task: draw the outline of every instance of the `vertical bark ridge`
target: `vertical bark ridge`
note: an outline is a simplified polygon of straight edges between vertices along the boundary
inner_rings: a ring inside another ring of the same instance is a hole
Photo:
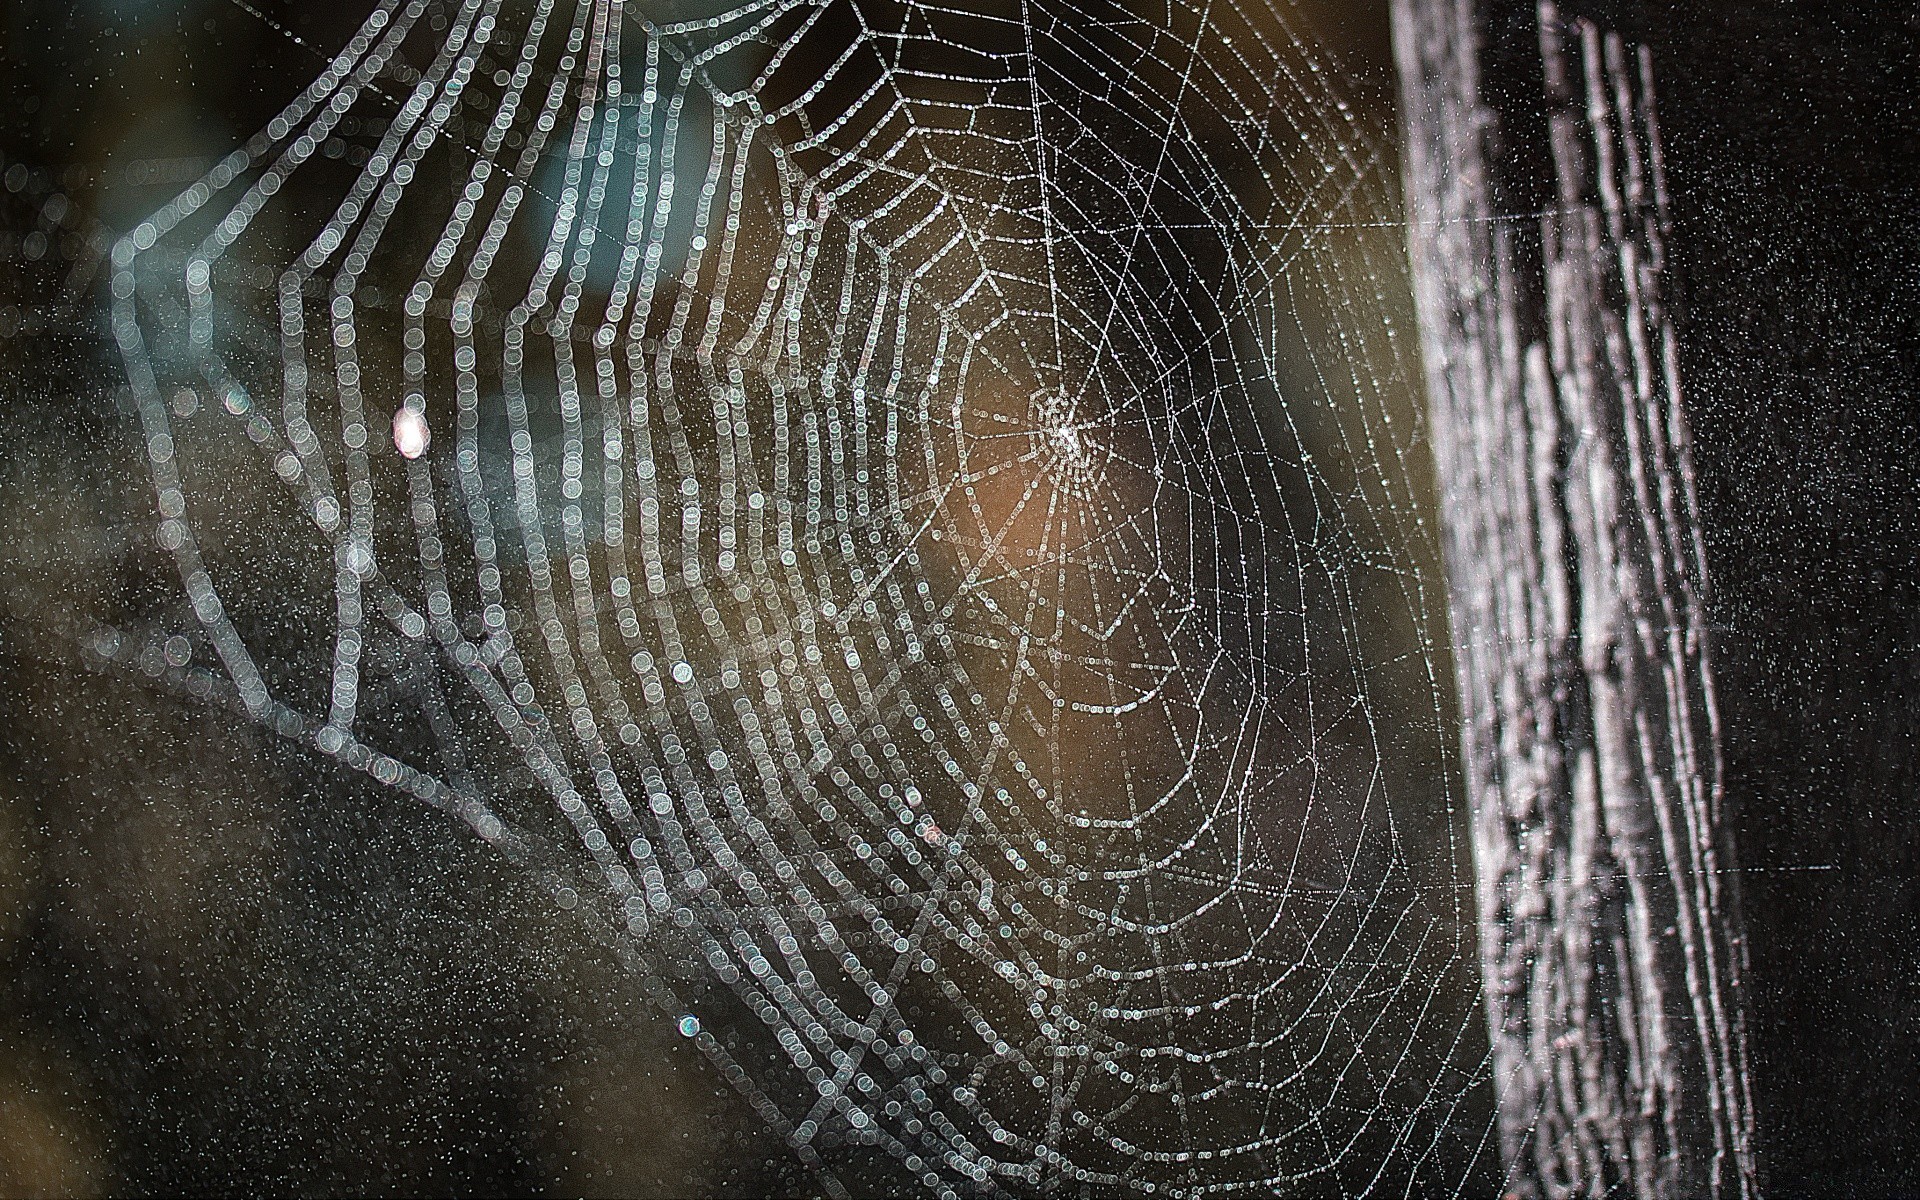
[[[1672,324],[1662,298],[1669,220],[1650,53],[1544,2],[1538,8],[1538,106],[1546,115],[1540,166],[1551,177],[1545,214],[1501,212],[1516,159],[1500,114],[1482,98],[1491,24],[1487,0],[1394,1],[1396,49],[1403,90],[1412,261],[1428,376],[1450,586],[1467,787],[1473,810],[1482,958],[1505,1155],[1519,1196],[1747,1197],[1756,1194],[1741,992],[1744,954],[1722,791],[1718,722],[1703,612],[1707,583]]]

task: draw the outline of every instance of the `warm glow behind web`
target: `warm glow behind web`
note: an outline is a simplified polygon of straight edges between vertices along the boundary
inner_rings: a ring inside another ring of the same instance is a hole
[[[1287,8],[1251,3],[952,7],[856,2],[627,7],[604,0],[387,0],[285,111],[114,249],[115,324],[185,601],[175,625],[99,631],[100,652],[136,662],[148,641],[189,644],[156,672],[463,819],[603,929],[662,1012],[837,1191],[916,1183],[937,1194],[1053,1188],[1180,1193],[1456,1189],[1478,1084],[1469,902],[1443,754],[1438,622],[1404,334],[1394,327],[1404,268],[1378,139]]]

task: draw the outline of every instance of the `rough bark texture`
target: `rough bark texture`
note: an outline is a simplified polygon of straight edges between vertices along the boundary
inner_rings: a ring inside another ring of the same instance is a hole
[[[1756,1193],[1741,977],[1743,957],[1704,612],[1706,580],[1674,334],[1661,299],[1668,217],[1650,55],[1593,25],[1539,6],[1533,122],[1519,129],[1481,95],[1489,0],[1394,1],[1395,40],[1403,94],[1412,255],[1443,507],[1467,782],[1473,813],[1483,968],[1510,1190],[1522,1196],[1742,1197]]]

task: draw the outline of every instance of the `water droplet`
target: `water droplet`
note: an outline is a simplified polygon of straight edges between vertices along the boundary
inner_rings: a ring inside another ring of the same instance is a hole
[[[393,438],[396,449],[407,459],[417,459],[424,454],[430,442],[430,431],[424,417],[418,410],[404,406],[396,412],[393,421]]]
[[[697,1017],[689,1014],[681,1017],[678,1022],[678,1029],[682,1036],[689,1038],[696,1036],[700,1030],[700,1023]]]

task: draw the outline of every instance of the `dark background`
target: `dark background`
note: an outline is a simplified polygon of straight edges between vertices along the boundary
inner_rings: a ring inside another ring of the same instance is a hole
[[[1756,1100],[1764,1178],[1777,1193],[1875,1196],[1920,1194],[1920,954],[1915,863],[1920,844],[1920,780],[1915,776],[1920,670],[1920,404],[1920,10],[1909,4],[1852,9],[1780,2],[1686,7],[1623,6],[1619,27],[1653,46],[1663,62],[1661,112],[1674,166],[1684,377],[1692,391],[1729,771],[1749,932]]]
[[[102,260],[112,238],[174,195],[286,103],[365,16],[366,4],[260,3],[255,13],[225,0],[0,5],[0,641],[0,1194],[427,1194],[762,1195],[807,1187],[790,1155],[553,899],[439,814],[269,737],[225,710],[156,688],[138,673],[88,667],[73,614],[140,615],[177,601],[177,574],[152,545],[152,492],[116,385],[125,378],[101,312]]]
[[[1739,806],[1740,864],[1751,937],[1755,1072],[1762,1166],[1778,1194],[1909,1195],[1920,1193],[1920,956],[1915,865],[1920,833],[1915,733],[1920,711],[1920,471],[1920,405],[1920,11],[1910,4],[1853,10],[1769,3],[1718,6],[1715,21],[1678,10],[1645,16],[1653,45],[1691,49],[1684,68],[1666,71],[1662,112],[1680,165],[1685,374],[1693,384],[1732,796]]]

